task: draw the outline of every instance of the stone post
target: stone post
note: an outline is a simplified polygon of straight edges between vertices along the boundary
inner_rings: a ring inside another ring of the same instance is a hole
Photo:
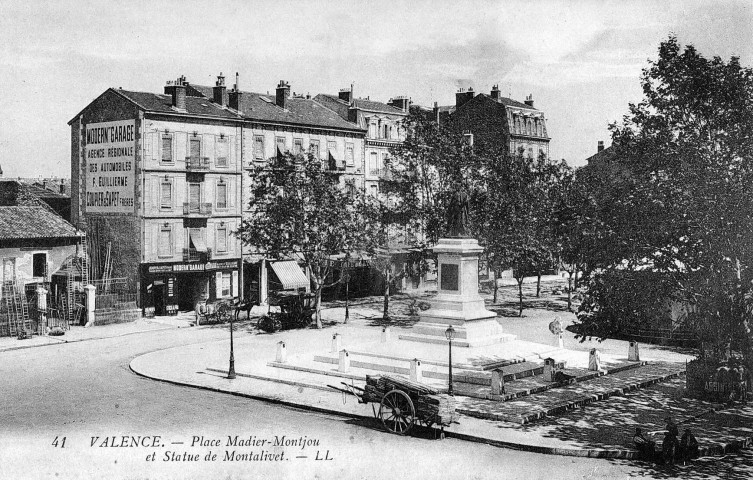
[[[40,284],[36,290],[37,300],[37,305],[39,328],[38,332],[47,327],[47,303],[46,298],[48,291]]]
[[[287,352],[286,349],[286,345],[284,341],[280,341],[277,345],[276,362],[279,363],[286,363]]]
[[[414,358],[410,364],[410,377],[411,381],[418,382],[422,382],[422,365],[419,359]]]
[[[589,371],[601,371],[600,353],[598,349],[592,348],[589,354]]]
[[[555,380],[556,369],[555,366],[555,360],[551,358],[546,358],[544,366],[544,380],[548,382],[554,382]]]
[[[640,360],[638,343],[632,340],[629,344],[628,360],[630,361],[634,361],[639,362]]]
[[[89,284],[84,287],[86,298],[86,305],[87,321],[84,327],[89,327],[93,325],[95,320],[95,304],[96,286]]]
[[[350,362],[349,353],[345,350],[341,350],[339,354],[339,358],[338,371],[342,373],[348,373],[350,366]]]
[[[382,328],[381,337],[381,343],[385,343],[389,342],[390,338],[390,328],[388,327],[384,327]]]
[[[491,384],[491,395],[502,395],[505,393],[504,382],[504,374],[501,369],[497,369],[492,371]]]
[[[340,352],[341,348],[341,336],[339,333],[335,333],[332,337],[331,349],[331,353],[335,353]]]

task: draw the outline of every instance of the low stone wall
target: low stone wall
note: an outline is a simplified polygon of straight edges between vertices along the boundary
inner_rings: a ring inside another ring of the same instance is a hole
[[[133,304],[123,306],[119,308],[94,310],[94,321],[92,325],[104,325],[118,323],[126,323],[136,321],[142,317],[142,310],[135,305],[135,302],[129,302]]]

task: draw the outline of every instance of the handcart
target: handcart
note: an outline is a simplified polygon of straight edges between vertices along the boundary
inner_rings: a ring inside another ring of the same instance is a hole
[[[439,393],[434,389],[425,385],[411,381],[403,377],[390,375],[367,375],[365,388],[341,382],[344,387],[329,386],[334,389],[357,397],[360,403],[371,403],[375,418],[379,419],[387,431],[401,435],[407,435],[416,423],[429,427],[436,425],[440,427],[444,437],[444,427],[448,427],[453,423],[458,423],[455,408],[455,400],[453,396]],[[376,403],[380,404],[378,412],[374,407]]]

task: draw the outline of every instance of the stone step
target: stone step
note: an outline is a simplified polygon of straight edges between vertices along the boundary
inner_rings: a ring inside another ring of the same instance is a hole
[[[553,415],[591,403],[606,399],[614,395],[620,395],[627,391],[652,385],[684,374],[684,366],[661,362],[653,362],[633,368],[618,367],[612,374],[603,374],[591,379],[555,388],[551,388],[539,393],[533,393],[503,402],[490,403],[476,398],[465,396],[458,396],[459,404],[457,409],[459,413],[478,418],[523,424],[531,422],[549,415]]]
[[[456,339],[451,343],[456,347],[476,347],[485,346],[508,342],[516,339],[516,335],[502,333],[477,339]],[[446,345],[449,343],[447,339],[439,336],[411,333],[409,334],[403,334],[399,335],[399,339],[425,343]]]

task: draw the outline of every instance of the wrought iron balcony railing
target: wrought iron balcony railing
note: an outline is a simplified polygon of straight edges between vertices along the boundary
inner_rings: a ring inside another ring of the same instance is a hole
[[[199,251],[194,248],[183,248],[183,262],[205,262],[210,260],[212,256],[212,250],[208,248],[206,251]]]
[[[200,216],[210,216],[212,213],[212,203],[197,203],[189,202],[183,204],[183,215]]]
[[[210,166],[209,157],[186,157],[186,169],[192,171],[202,171],[209,170]]]

